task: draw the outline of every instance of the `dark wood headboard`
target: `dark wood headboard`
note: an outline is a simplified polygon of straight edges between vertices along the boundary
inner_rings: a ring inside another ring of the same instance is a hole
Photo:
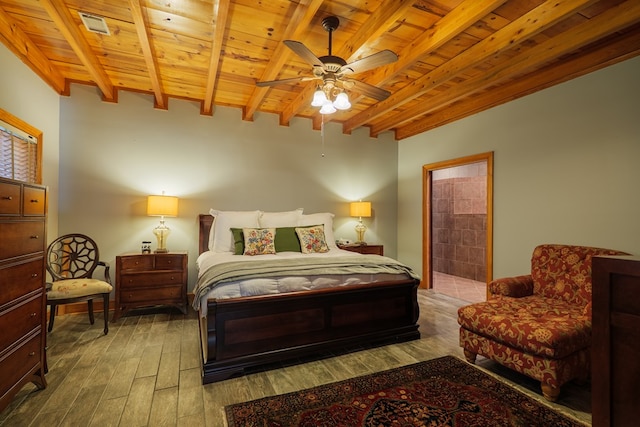
[[[199,214],[199,254],[209,250],[208,246],[209,242],[209,238],[210,230],[213,224],[214,218],[211,214]]]

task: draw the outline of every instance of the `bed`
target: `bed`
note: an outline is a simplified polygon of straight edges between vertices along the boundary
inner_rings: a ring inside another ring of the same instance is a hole
[[[202,354],[202,377],[203,385],[286,363],[295,363],[310,357],[327,357],[334,354],[396,342],[412,340],[420,337],[417,323],[419,312],[417,300],[418,276],[406,266],[406,273],[389,274],[385,270],[373,276],[366,271],[322,277],[306,277],[307,285],[300,289],[288,285],[264,294],[255,291],[256,286],[248,286],[249,294],[235,295],[242,278],[236,280],[229,274],[245,268],[235,268],[241,264],[221,263],[222,271],[205,277],[210,271],[206,260],[217,256],[212,249],[214,216],[202,213],[199,218],[198,282],[195,287],[193,305],[198,313]],[[372,262],[376,258],[386,258],[375,255],[359,255],[332,247],[327,255],[309,256],[311,272],[320,263],[341,265],[345,258],[355,263]],[[280,253],[273,255],[252,256],[223,254],[223,258],[257,261],[266,265],[268,257],[298,258],[300,254]],[[279,280],[288,283],[284,275],[273,273],[279,278],[248,276],[247,282]],[[272,225],[291,220],[291,214],[286,219],[280,214],[273,217]],[[333,243],[332,224],[327,224],[327,240]],[[225,226],[221,221],[222,215],[217,215],[215,230]],[[253,271],[255,262],[245,270],[258,275]],[[224,283],[209,283],[213,277]],[[335,259],[328,259],[334,253],[340,256]],[[276,228],[284,237],[283,228]],[[309,215],[309,221],[314,222],[313,215]]]

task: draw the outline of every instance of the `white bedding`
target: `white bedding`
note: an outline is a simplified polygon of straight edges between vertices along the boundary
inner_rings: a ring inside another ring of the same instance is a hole
[[[195,302],[194,307],[199,310],[201,317],[207,316],[207,306],[206,301],[211,298],[222,299],[269,294],[274,294],[352,285],[382,281],[405,280],[408,276],[404,274],[352,274],[348,276],[336,274],[336,275],[313,276],[309,277],[300,276],[261,278],[255,278],[229,282],[219,285],[203,296],[200,300]],[[359,256],[359,254],[332,247],[328,252],[322,253],[302,254],[298,252],[279,252],[275,254],[255,256],[235,255],[231,253],[216,253],[209,251],[202,253],[197,260],[197,267],[199,276],[211,266],[222,263],[236,261],[243,261],[250,262],[260,260],[299,257],[311,258],[318,257],[353,256]]]

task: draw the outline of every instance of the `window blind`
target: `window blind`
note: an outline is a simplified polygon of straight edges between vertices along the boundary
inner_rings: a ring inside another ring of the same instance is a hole
[[[38,148],[37,145],[37,138],[13,128],[6,123],[0,122],[0,176],[31,183],[37,183]]]

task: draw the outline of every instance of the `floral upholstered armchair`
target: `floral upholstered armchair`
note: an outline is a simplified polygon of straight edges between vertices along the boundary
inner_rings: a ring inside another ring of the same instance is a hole
[[[545,244],[534,249],[531,261],[531,274],[509,278],[498,279],[489,283],[489,297],[487,301],[461,307],[458,312],[458,322],[460,326],[460,343],[468,362],[474,363],[478,354],[493,360],[509,368],[540,381],[543,395],[547,400],[556,401],[563,384],[574,379],[587,380],[590,375],[591,311],[592,278],[591,258],[598,255],[628,255],[618,251],[591,247]]]

